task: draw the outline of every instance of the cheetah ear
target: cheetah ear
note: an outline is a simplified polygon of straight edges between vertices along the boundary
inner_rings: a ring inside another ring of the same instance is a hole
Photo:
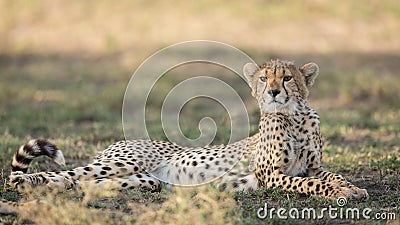
[[[243,72],[245,76],[250,87],[253,88],[252,86],[253,82],[254,76],[259,69],[259,68],[256,64],[252,63],[247,63],[243,68]]]
[[[303,74],[305,78],[305,82],[307,87],[311,87],[314,83],[315,78],[317,77],[319,72],[319,68],[317,64],[315,63],[308,63],[304,65],[300,68],[301,73]]]

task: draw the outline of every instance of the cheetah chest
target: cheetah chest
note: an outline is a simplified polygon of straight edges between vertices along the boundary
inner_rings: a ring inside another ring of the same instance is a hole
[[[283,170],[284,168],[284,173],[290,176],[296,176],[301,175],[306,173],[307,168],[307,164],[305,158],[306,157],[301,156],[305,153],[302,154],[303,148],[299,145],[298,141],[294,138],[289,137],[288,140],[287,138],[288,142],[287,149],[288,155],[287,159],[289,160],[284,164]]]
[[[315,153],[319,152],[319,144],[316,143],[318,138],[318,132],[314,131],[310,125],[313,121],[308,120],[303,117],[303,118],[291,120],[289,122],[291,128],[295,128],[286,132],[286,137],[285,141],[287,141],[286,147],[287,148],[283,150],[285,154],[287,150],[287,160],[284,164],[284,173],[291,176],[298,176],[305,175],[310,164],[309,157]]]
[[[300,176],[305,175],[310,164],[308,159],[312,152],[318,152],[319,149],[315,143],[316,134],[319,133],[310,128],[310,118],[301,116],[294,117],[279,115],[267,115],[265,119],[265,126],[261,126],[261,135],[264,136],[265,144],[259,146],[261,151],[267,153],[266,159],[272,159],[270,166],[283,169],[282,170],[284,174],[292,176]]]

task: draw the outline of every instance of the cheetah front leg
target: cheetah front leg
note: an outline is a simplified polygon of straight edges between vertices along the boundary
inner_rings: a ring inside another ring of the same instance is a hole
[[[265,186],[268,188],[279,188],[286,191],[292,191],[301,193],[306,194],[312,196],[323,197],[332,200],[341,197],[348,198],[352,197],[353,193],[351,189],[346,187],[342,187],[330,182],[327,182],[318,178],[312,177],[296,177],[284,175],[282,171],[278,169],[276,170],[269,168],[265,165],[260,165],[257,169],[255,173],[257,178],[263,186]]]
[[[350,188],[353,192],[353,196],[357,199],[368,198],[369,196],[367,191],[368,190],[359,188],[346,180],[342,175],[336,174],[328,171],[324,171],[322,167],[318,167],[320,168],[310,168],[308,171],[308,175],[310,176],[319,178],[324,181],[337,184],[338,186]]]
[[[308,176],[312,177],[316,177],[319,178],[324,181],[335,184],[342,187],[346,187],[350,188],[353,192],[353,196],[357,199],[367,198],[369,197],[367,192],[365,189],[361,189],[349,182],[342,176],[328,171],[323,170],[323,169],[320,162],[321,160],[321,153],[320,155],[318,151],[309,151],[309,156],[307,159],[307,166]]]

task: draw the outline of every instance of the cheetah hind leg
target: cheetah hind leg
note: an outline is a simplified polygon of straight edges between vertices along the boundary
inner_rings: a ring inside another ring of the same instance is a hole
[[[117,190],[136,189],[154,191],[161,191],[161,186],[160,181],[150,175],[146,173],[139,173],[137,174],[133,174],[129,176],[125,177],[105,178],[100,178],[93,180],[78,181],[78,186],[82,188],[92,188],[100,187],[113,190]]]

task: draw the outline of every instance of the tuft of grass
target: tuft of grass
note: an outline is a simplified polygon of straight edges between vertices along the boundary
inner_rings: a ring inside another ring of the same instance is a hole
[[[395,175],[400,176],[400,159],[398,159],[398,155],[392,155],[390,154],[386,156],[376,160],[372,160],[370,164],[373,169],[378,169],[379,173],[381,179],[388,175],[397,176]]]

